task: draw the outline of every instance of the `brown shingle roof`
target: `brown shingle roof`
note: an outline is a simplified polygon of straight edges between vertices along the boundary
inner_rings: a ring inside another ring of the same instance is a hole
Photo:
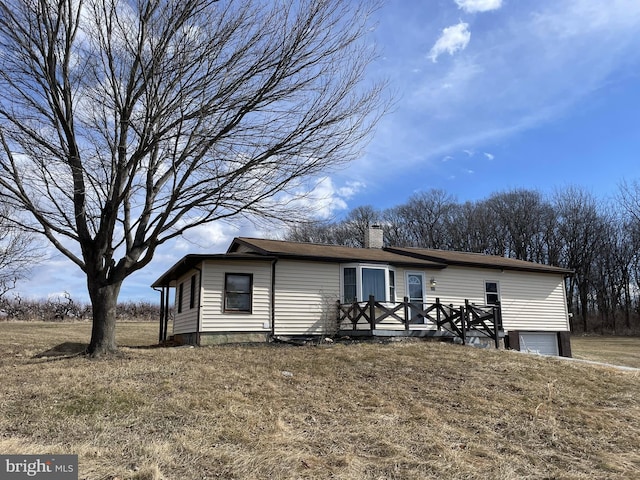
[[[234,240],[225,254],[200,254],[188,255],[183,258],[151,285],[155,287],[170,285],[173,281],[205,260],[232,259],[239,261],[260,260],[270,261],[279,258],[285,258],[314,261],[337,262],[368,262],[431,269],[443,269],[450,265],[524,271],[570,275],[573,271],[563,268],[496,256],[472,253],[419,248],[411,248],[389,247],[382,249],[357,248],[341,246],[239,237]]]
[[[474,253],[407,247],[390,247],[385,250],[392,252],[417,258],[421,258],[444,263],[448,265],[453,265],[501,269],[525,271],[548,273],[564,274],[568,275],[574,272],[564,268],[497,256]]]
[[[383,249],[369,248],[358,248],[323,244],[319,244],[239,237],[235,239],[229,248],[227,253],[252,251],[258,254],[301,259],[329,261],[363,261],[401,265],[411,265],[429,268],[443,268],[447,265],[453,265],[526,271],[561,274],[572,274],[571,270],[563,268],[515,259],[476,253],[407,247],[387,247]]]
[[[357,248],[341,246],[272,240],[241,237],[233,241],[227,252],[229,254],[237,252],[247,253],[251,251],[259,255],[268,255],[280,258],[291,258],[318,261],[341,262],[366,262],[413,266],[425,268],[441,269],[447,267],[443,263],[423,258],[413,257],[386,250],[373,248]]]

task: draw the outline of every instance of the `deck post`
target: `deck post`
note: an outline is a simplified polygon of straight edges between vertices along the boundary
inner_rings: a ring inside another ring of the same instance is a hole
[[[352,325],[352,330],[355,331],[357,330],[358,315],[354,315],[354,312],[359,312],[358,310],[359,306],[356,300],[354,300],[351,307],[349,320],[351,321]]]
[[[493,315],[494,333],[495,345],[496,349],[499,349],[499,307],[494,306],[493,309]]]
[[[460,306],[461,329],[462,335],[462,339],[463,345],[466,345],[466,328],[467,321],[466,317],[467,313],[465,306]],[[465,303],[466,305],[466,300]]]
[[[374,295],[370,295],[369,298],[369,308],[370,324],[372,333],[375,329],[375,299]]]
[[[441,329],[441,308],[440,301],[439,297],[436,297],[436,314],[437,326],[437,330],[440,331]]]
[[[404,319],[405,329],[407,332],[410,328],[410,321],[409,302],[409,298],[405,296],[403,299],[404,313]]]
[[[165,339],[164,322],[164,318],[166,314],[164,307],[165,301],[164,303],[165,290],[163,286],[160,291],[160,304],[161,308],[160,308],[159,331],[159,342],[161,342]]]

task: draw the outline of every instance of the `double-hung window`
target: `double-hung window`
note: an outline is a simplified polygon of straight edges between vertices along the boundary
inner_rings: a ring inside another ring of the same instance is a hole
[[[372,294],[377,301],[390,302],[395,302],[395,272],[391,267],[387,266],[367,265],[358,264],[356,265],[346,265],[342,267],[342,302],[349,303],[356,301],[367,301]]]
[[[500,301],[499,288],[499,283],[496,281],[485,281],[485,305],[499,305]]]
[[[224,309],[225,312],[251,313],[252,309],[252,290],[253,278],[252,274],[226,273],[225,278]]]
[[[357,267],[344,267],[343,272],[342,278],[343,282],[343,303],[352,303],[356,301],[358,297],[357,282]]]

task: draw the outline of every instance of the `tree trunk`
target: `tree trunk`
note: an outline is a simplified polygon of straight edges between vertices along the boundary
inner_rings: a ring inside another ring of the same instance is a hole
[[[93,357],[97,357],[106,354],[111,354],[117,352],[117,346],[115,334],[117,305],[118,297],[122,282],[104,285],[95,285],[89,279],[88,288],[92,305],[93,314],[92,333],[90,343],[86,353]]]

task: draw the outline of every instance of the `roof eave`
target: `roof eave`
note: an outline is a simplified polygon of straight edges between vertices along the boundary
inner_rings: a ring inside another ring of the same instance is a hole
[[[276,259],[276,257],[270,256],[258,256],[250,254],[188,254],[181,259],[150,285],[153,288],[168,287],[180,277],[189,271],[193,269],[199,264],[208,260],[220,259],[238,261],[271,261]]]
[[[538,273],[561,274],[565,276],[570,276],[575,273],[573,270],[531,262],[531,266],[521,265],[511,265],[497,264],[486,262],[467,262],[458,260],[454,260],[441,257],[420,252],[414,252],[399,248],[389,247],[384,249],[397,254],[402,254],[416,258],[421,258],[436,262],[440,262],[450,266],[456,266],[481,268],[499,270],[521,271],[525,272]]]

